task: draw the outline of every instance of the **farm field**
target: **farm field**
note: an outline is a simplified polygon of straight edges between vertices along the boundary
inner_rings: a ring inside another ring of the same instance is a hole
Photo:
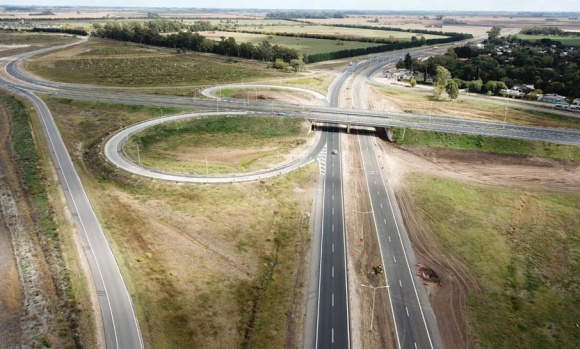
[[[20,33],[6,32],[0,31],[0,45],[46,45],[53,45],[64,44],[72,42],[77,40],[71,35],[59,35],[55,34],[35,33]]]
[[[308,55],[331,52],[342,50],[355,49],[379,46],[382,44],[376,44],[352,41],[344,41],[304,38],[296,37],[274,36],[263,34],[255,34],[232,32],[213,31],[211,32],[201,32],[200,34],[210,39],[219,41],[221,36],[235,38],[237,43],[250,42],[256,45],[264,41],[268,41],[273,45],[278,45],[293,49],[304,55]]]
[[[207,21],[214,25],[227,26],[233,27],[234,26],[243,27],[276,26],[289,26],[296,25],[297,22],[278,19],[272,20],[255,18],[257,19],[232,19],[228,20],[216,19],[208,19]],[[188,22],[194,22],[192,20]]]
[[[321,24],[330,25],[336,24],[351,25],[358,25],[382,27],[392,27],[404,29],[416,29],[436,31],[447,32],[455,32],[472,34],[475,37],[486,35],[486,33],[491,27],[474,24],[470,25],[448,25],[434,19],[424,20],[417,17],[405,16],[352,16],[348,18],[310,19],[300,19],[303,21],[308,21]],[[440,24],[443,27],[433,27]],[[375,22],[375,18],[378,18],[378,22]]]
[[[241,30],[246,30],[259,31],[265,33],[298,33],[311,34],[332,35],[353,38],[371,38],[392,39],[402,41],[410,41],[413,36],[419,37],[423,36],[427,39],[445,38],[444,36],[404,32],[352,28],[334,27],[330,26],[308,25],[309,24],[299,25],[287,26],[275,26],[241,28]]]
[[[559,41],[564,45],[576,46],[580,46],[580,36],[575,37],[559,36],[534,35],[518,34],[517,37],[522,40],[529,41],[539,41],[544,38],[549,39],[555,41]]]
[[[28,69],[41,76],[54,81],[112,86],[137,87],[172,86],[189,86],[212,85],[218,83],[238,82],[243,79],[248,82],[266,79],[285,75],[274,70],[266,68],[266,63],[246,60],[234,61],[228,57],[198,54],[179,54],[172,50],[144,47],[119,42],[96,39],[92,39],[87,43],[30,60],[27,65]]]

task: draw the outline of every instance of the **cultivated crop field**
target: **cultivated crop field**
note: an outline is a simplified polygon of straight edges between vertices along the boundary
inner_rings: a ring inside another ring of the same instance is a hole
[[[518,34],[517,37],[522,40],[529,41],[539,41],[543,39],[549,39],[555,41],[559,41],[564,45],[576,46],[580,46],[580,37],[555,36],[538,35],[534,35]]]
[[[268,41],[272,45],[278,45],[293,49],[304,55],[308,55],[331,52],[342,50],[354,49],[380,46],[380,44],[376,44],[352,41],[343,41],[319,39],[266,35],[267,34],[257,34],[230,32],[213,31],[211,32],[201,32],[200,34],[212,40],[221,41],[220,37],[231,37],[235,38],[237,43],[250,42],[256,45],[264,41]]]
[[[4,32],[0,31],[0,45],[51,45],[64,44],[76,41],[71,35],[61,35],[38,33],[22,33]]]
[[[139,87],[199,85],[246,81],[254,81],[283,75],[282,73],[265,68],[265,63],[245,61],[241,62],[225,57],[218,57],[199,54],[180,54],[168,49],[156,49],[134,45],[127,45],[119,42],[98,40],[91,40],[87,45],[83,44],[79,46],[31,60],[28,64],[28,69],[46,78],[54,81],[111,86]],[[94,50],[96,54],[90,54]]]
[[[413,36],[419,37],[423,36],[427,39],[445,38],[444,36],[404,32],[379,30],[337,27],[316,25],[312,25],[304,24],[305,25],[281,26],[274,26],[241,28],[241,30],[246,30],[259,31],[265,33],[296,33],[315,34],[332,35],[353,38],[370,38],[391,39],[401,41],[410,41]]]

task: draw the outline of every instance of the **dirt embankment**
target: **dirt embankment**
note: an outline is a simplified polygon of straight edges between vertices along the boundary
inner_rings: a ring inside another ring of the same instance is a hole
[[[8,348],[19,346],[21,334],[19,320],[23,312],[23,291],[20,282],[18,268],[12,247],[12,239],[7,220],[3,218],[11,209],[10,205],[13,201],[13,196],[8,185],[6,175],[9,144],[8,141],[8,117],[6,109],[0,107],[0,280],[2,280],[2,285],[0,288],[0,338],[2,338],[0,346]]]
[[[425,223],[414,215],[416,205],[410,191],[404,184],[403,178],[417,174],[427,174],[445,177],[460,181],[482,185],[530,188],[530,187],[559,192],[573,191],[580,187],[580,165],[577,163],[520,156],[509,156],[442,149],[414,148],[400,148],[384,141],[378,143],[380,147],[381,162],[384,166],[384,174],[394,188],[417,259],[425,266],[434,270],[441,280],[443,286],[429,286],[430,298],[446,348],[470,348],[476,345],[471,335],[467,315],[467,294],[480,292],[477,279],[456,257],[444,251],[436,236]]]

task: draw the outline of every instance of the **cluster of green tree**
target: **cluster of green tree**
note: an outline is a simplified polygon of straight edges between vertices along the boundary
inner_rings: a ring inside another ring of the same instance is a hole
[[[520,31],[520,34],[533,35],[537,35],[558,36],[580,36],[580,32],[568,32],[561,29],[557,27],[534,27],[530,28],[525,28]]]
[[[50,10],[45,10],[39,13],[30,13],[29,16],[53,16],[56,14]]]
[[[221,37],[221,41],[215,41],[207,38],[196,32],[193,33],[187,29],[167,35],[161,35],[163,28],[170,31],[167,26],[159,26],[159,23],[165,23],[165,20],[142,23],[143,22],[117,23],[108,23],[103,26],[99,25],[94,25],[94,29],[92,35],[97,37],[122,41],[128,41],[143,44],[168,47],[185,50],[214,53],[227,56],[261,60],[274,62],[278,59],[289,63],[293,60],[301,58],[296,50],[276,45],[271,45],[267,40],[257,45],[249,42],[238,44],[234,38]]]
[[[275,12],[270,12],[265,15],[265,19],[281,19],[304,18],[314,19],[335,18],[344,18],[346,17],[345,13],[341,12],[316,11],[277,11]]]
[[[81,28],[49,28],[35,27],[30,31],[37,32],[59,33],[65,33],[82,36],[86,36],[89,34],[88,33],[85,29]]]
[[[304,55],[304,63],[312,63],[330,60],[352,57],[363,55],[385,52],[396,50],[421,46],[420,41],[414,42],[404,42],[392,43],[378,46],[363,48],[352,49],[308,55]]]
[[[315,25],[321,25],[325,26],[338,27],[360,29],[379,30],[386,31],[409,32],[414,33],[436,35],[445,36],[453,39],[447,42],[459,41],[473,38],[472,34],[449,32],[436,31],[421,29],[409,29],[389,27],[377,26],[362,25],[342,24],[322,24],[304,21],[298,21],[298,22],[310,24]]]
[[[513,35],[503,39],[502,51],[497,51],[498,46],[489,41],[483,49],[467,46],[458,47],[449,50],[446,54],[433,56],[424,61],[412,60],[411,69],[423,76],[423,80],[427,82],[427,76],[437,76],[437,66],[445,67],[462,89],[468,87],[470,92],[477,92],[498,95],[502,89],[511,88],[516,85],[534,85],[536,89],[548,93],[555,93],[576,98],[580,93],[580,50],[567,50],[561,47],[554,48],[547,42],[541,42],[533,43],[520,40]]]

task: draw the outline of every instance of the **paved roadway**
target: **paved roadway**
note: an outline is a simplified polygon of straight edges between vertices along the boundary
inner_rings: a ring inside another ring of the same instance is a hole
[[[443,348],[435,316],[432,310],[426,290],[415,272],[416,260],[401,217],[396,200],[389,186],[387,179],[383,178],[377,156],[374,150],[377,138],[367,134],[359,136],[362,160],[378,238],[383,266],[389,289],[389,297],[394,318],[397,341],[399,348]]]
[[[331,85],[329,97],[330,107],[320,106],[299,106],[287,104],[273,104],[269,102],[258,101],[242,102],[238,100],[223,98],[215,101],[165,96],[159,96],[106,91],[63,83],[55,83],[36,79],[21,72],[18,68],[18,60],[9,62],[5,67],[6,75],[12,76],[14,80],[6,84],[15,87],[24,84],[29,89],[62,97],[148,105],[160,105],[187,108],[197,107],[212,110],[214,109],[271,113],[272,109],[285,111],[290,117],[303,117],[316,121],[334,123],[349,123],[354,125],[384,127],[396,126],[455,133],[484,135],[572,144],[580,144],[580,131],[552,128],[516,125],[506,123],[477,121],[453,118],[437,117],[426,115],[355,109],[344,109],[337,107],[340,90],[345,81],[357,71],[364,70],[363,74],[368,77],[384,64],[396,62],[403,54],[395,54],[391,56],[377,57],[361,62],[355,66],[349,67],[345,73]],[[22,60],[33,55],[33,52],[19,56]],[[244,87],[252,88],[250,83]],[[417,51],[414,55],[423,51]]]
[[[340,145],[340,131],[338,126],[328,126],[326,163],[324,181],[322,231],[320,259],[316,343],[316,348],[350,348],[350,334],[348,300],[348,291],[346,261],[346,249],[344,231],[342,176]],[[337,154],[333,154],[336,149]]]
[[[48,142],[56,171],[69,208],[80,236],[84,252],[87,258],[97,293],[104,329],[106,347],[123,349],[130,348],[144,348],[139,327],[132,305],[131,299],[113,254],[81,183],[68,152],[50,112],[42,100],[30,92],[18,89],[12,91],[26,98],[32,102],[40,117],[44,134]]]
[[[576,131],[507,125],[495,123],[476,122],[449,118],[431,117],[422,115],[402,114],[356,110],[343,110],[337,108],[338,94],[347,78],[356,71],[373,66],[378,63],[391,63],[401,57],[390,55],[381,57],[375,57],[349,68],[346,73],[332,85],[330,95],[331,107],[308,107],[309,113],[305,115],[291,105],[276,105],[276,108],[293,108],[289,116],[306,117],[314,120],[372,126],[399,126],[452,132],[504,136],[508,137],[551,141],[566,143],[580,144],[580,132]],[[318,326],[317,345],[326,348],[328,339],[335,340],[334,345],[349,347],[347,289],[344,285],[344,296],[338,295],[338,279],[341,272],[337,270],[338,260],[323,256],[329,241],[334,242],[336,251],[336,243],[344,239],[342,224],[332,220],[332,211],[325,210],[324,217],[325,226],[327,221],[334,222],[334,233],[331,224],[330,238],[327,227],[323,229],[323,243],[321,249],[321,257],[319,309],[327,309],[319,313]],[[22,80],[36,90],[43,91],[65,97],[79,98],[120,102],[188,107],[214,108],[218,102],[169,97],[107,92],[84,88],[67,84],[39,81],[24,75],[18,70],[16,62],[11,62],[6,68],[8,74]],[[223,99],[222,108],[229,105],[229,109],[267,111],[274,106],[270,103],[252,103],[248,106],[239,102]],[[340,178],[326,176],[324,186],[334,184],[336,191],[325,191],[325,203],[333,197],[342,197],[342,186],[337,187]],[[405,346],[411,342],[407,339],[413,332],[402,327],[398,338]],[[345,297],[345,310],[332,309],[337,307],[337,297]],[[336,156],[328,155],[328,159],[340,168],[340,154]],[[118,342],[117,330],[114,326],[114,321],[110,321],[113,325],[114,336],[109,335],[107,341],[108,345],[114,345],[109,338],[114,338]],[[425,335],[413,335],[413,343],[424,343]],[[413,305],[409,309],[408,299],[404,299],[401,304],[406,304],[405,313],[414,311]],[[5,84],[12,88],[17,88],[22,83],[12,81]],[[418,317],[411,316],[409,322],[415,328]],[[346,285],[346,269],[344,269],[343,284]],[[332,275],[333,265],[335,278],[328,279],[328,275]],[[333,308],[331,295],[336,291]],[[346,322],[338,319],[346,314]],[[115,309],[109,305],[109,312],[113,313]],[[333,147],[327,147],[327,152],[332,152]],[[128,343],[127,348],[137,347]],[[33,98],[29,92],[22,92]],[[112,297],[109,290],[108,301]],[[401,315],[398,309],[395,316]],[[108,324],[105,330],[112,328]],[[338,208],[334,207],[335,216]],[[142,345],[139,335],[138,343]],[[98,227],[105,243],[104,236]],[[342,223],[342,208],[340,218]],[[71,208],[71,212],[78,212]],[[346,254],[343,247],[342,254]],[[329,136],[329,141],[334,137]],[[331,267],[329,273],[327,267]],[[432,340],[428,338],[432,346]],[[66,150],[63,146],[64,155]],[[138,327],[134,320],[137,331]],[[28,56],[33,54],[21,55]]]
[[[226,113],[207,113],[183,114],[160,118],[150,120],[130,126],[116,133],[105,142],[103,149],[103,153],[106,159],[115,166],[128,172],[150,178],[178,182],[201,183],[224,183],[254,181],[286,174],[304,166],[314,161],[325,145],[325,141],[321,138],[313,145],[305,156],[289,163],[281,166],[261,171],[244,174],[212,175],[211,176],[201,175],[191,175],[168,173],[142,167],[126,157],[122,149],[124,142],[134,134],[140,132],[145,129],[162,123],[171,122],[188,119],[220,115],[248,115],[247,113],[241,112],[228,112]]]
[[[369,132],[363,131],[359,137],[361,156],[379,244],[386,282],[389,287],[388,294],[395,325],[396,341],[399,348],[443,348],[443,343],[439,331],[436,318],[434,314],[425,288],[414,271],[416,263],[412,246],[407,234],[397,203],[387,178],[383,178],[378,157],[374,150],[377,141],[376,137],[372,137]],[[363,85],[382,65],[371,66],[355,77],[351,93],[355,107],[361,107],[362,98],[359,93],[362,89]]]

